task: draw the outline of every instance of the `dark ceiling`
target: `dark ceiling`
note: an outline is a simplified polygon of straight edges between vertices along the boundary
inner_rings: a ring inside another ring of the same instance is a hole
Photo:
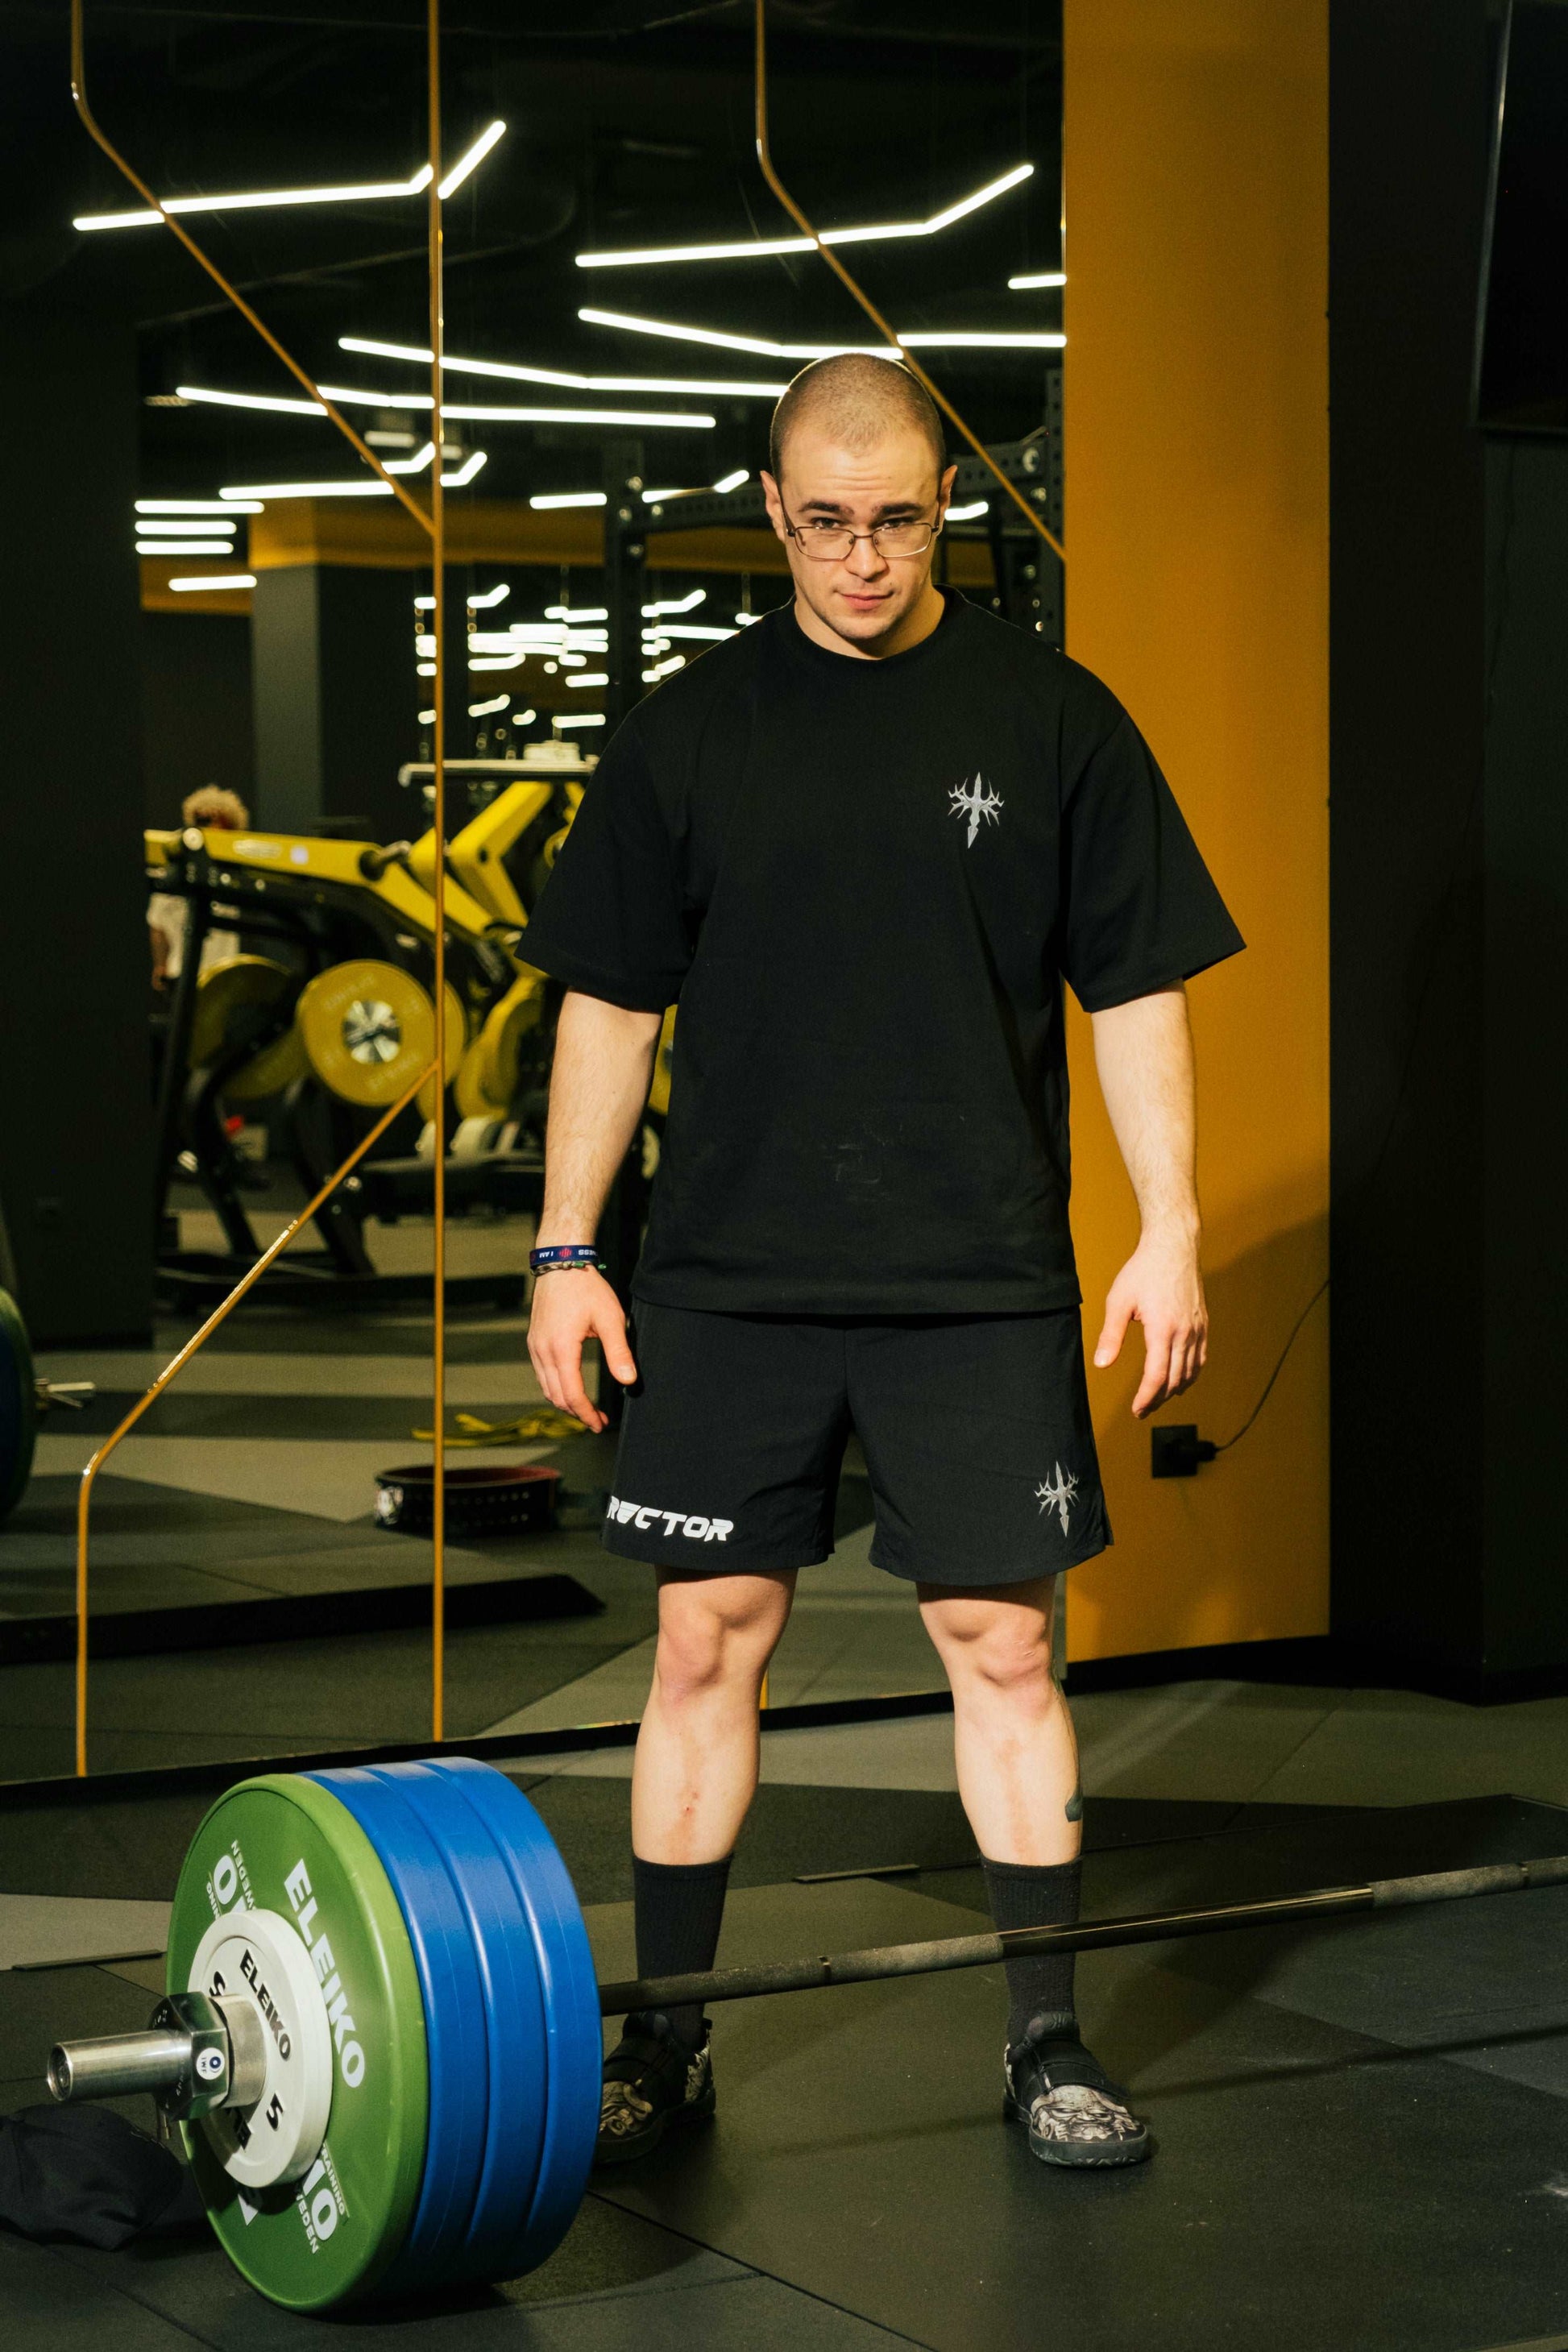
[[[447,156],[499,115],[509,133],[447,209],[448,350],[595,373],[777,378],[794,365],[582,324],[583,302],[784,341],[867,339],[870,328],[816,256],[584,273],[574,262],[581,248],[789,233],[752,152],[751,7],[677,0],[449,0],[443,46]],[[821,225],[928,215],[1026,160],[1035,177],[933,240],[864,247],[846,257],[900,328],[1056,328],[1058,297],[1006,291],[1008,274],[1058,265],[1060,10],[1041,1],[772,0],[769,14],[773,155],[787,184]],[[88,0],[89,87],[101,123],[151,184],[167,194],[388,178],[411,173],[425,153],[424,10],[383,0],[163,6]],[[70,216],[136,202],[78,124],[69,100],[66,5],[0,6],[1,294],[132,318],[139,327],[144,398],[187,382],[268,394],[297,388],[164,230],[81,236]],[[341,334],[425,341],[424,205],[410,199],[195,218],[191,227],[305,364],[329,382],[418,388],[416,370],[338,351]],[[353,464],[325,421],[207,409],[143,409],[144,487],[206,495],[221,481],[340,473]],[[1039,352],[937,352],[923,360],[987,436],[1022,434],[1041,421],[1045,361]],[[498,496],[597,479],[594,427],[470,425],[490,453],[483,487]],[[759,459],[767,404],[710,402],[720,433],[650,435],[650,462],[673,483]],[[477,400],[550,400],[546,390],[474,383]]]

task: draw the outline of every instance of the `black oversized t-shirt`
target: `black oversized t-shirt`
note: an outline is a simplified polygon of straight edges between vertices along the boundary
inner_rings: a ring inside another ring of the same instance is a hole
[[[1112,694],[1072,660],[950,593],[939,628],[910,652],[877,661],[837,654],[813,642],[787,606],[716,647],[637,707],[607,748],[528,928],[527,958],[576,991],[650,1013],[678,1001],[669,1114],[636,1295],[682,1308],[808,1314],[982,1313],[1059,1308],[1079,1299],[1068,1216],[1069,1159],[1061,979],[1092,1013],[1192,975],[1243,944],[1151,753]]]

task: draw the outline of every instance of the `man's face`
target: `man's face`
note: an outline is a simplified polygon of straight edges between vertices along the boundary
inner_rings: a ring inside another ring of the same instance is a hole
[[[873,446],[858,453],[846,448],[805,419],[790,434],[784,458],[782,483],[764,471],[762,478],[770,520],[786,550],[797,595],[824,625],[848,646],[871,653],[900,626],[927,593],[936,541],[917,557],[884,557],[866,536],[856,539],[848,554],[826,562],[809,556],[788,526],[807,539],[825,523],[837,523],[862,534],[885,522],[940,520],[951,493],[955,467],[940,474],[927,438],[912,427],[894,426]]]

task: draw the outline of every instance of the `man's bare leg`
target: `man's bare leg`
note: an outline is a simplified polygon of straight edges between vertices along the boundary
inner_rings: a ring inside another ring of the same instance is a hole
[[[1037,1866],[1069,1863],[1079,1854],[1080,1839],[1077,1745],[1069,1713],[1052,1670],[1051,1641],[1056,1579],[1047,1577],[1031,1582],[980,1590],[922,1585],[919,1589],[922,1617],[944,1667],[953,1694],[955,1758],[960,1792],[982,1853],[993,1863]]]
[[[659,1625],[653,1680],[637,1745],[632,1792],[633,1848],[647,1863],[684,1865],[716,1862],[731,1854],[756,1789],[760,1750],[759,1704],[762,1678],[790,1614],[795,1574],[687,1575],[659,1570]]]
[[[1078,1917],[1081,1802],[1073,1723],[1050,1666],[1055,1579],[1043,1578],[1029,1583],[974,1590],[921,1585],[921,1613],[947,1672],[954,1701],[955,1755],[960,1792],[981,1851],[993,1914],[1001,1930],[1068,1924]],[[1053,2165],[1101,2167],[1136,2162],[1149,2152],[1149,2132],[1078,2033],[1070,1953],[1010,1957],[1005,1963],[1009,2000],[1005,2067],[1007,2112],[1028,2128],[1032,2152]]]

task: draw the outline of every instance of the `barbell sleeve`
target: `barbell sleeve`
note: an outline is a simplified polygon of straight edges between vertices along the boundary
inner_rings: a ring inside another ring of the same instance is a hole
[[[144,2031],[55,2044],[50,2053],[47,2069],[48,2086],[57,2102],[107,2098],[147,2092],[156,2095],[178,2085],[191,2063],[192,2036],[187,2032]]]
[[[600,1984],[600,2005],[603,2015],[714,2002],[1000,1963],[1009,1958],[1151,1943],[1252,1927],[1306,1923],[1326,1917],[1517,1892],[1568,1882],[1568,1854],[1521,1863],[1510,1863],[1404,1877],[1227,1905],[1194,1907],[860,1949],[837,1955],[757,1963],[747,1967]]]

